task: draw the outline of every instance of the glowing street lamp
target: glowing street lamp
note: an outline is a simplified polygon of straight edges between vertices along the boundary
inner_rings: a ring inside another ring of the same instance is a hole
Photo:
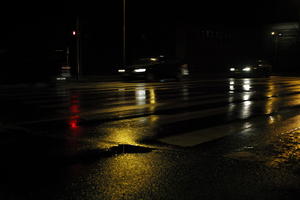
[[[278,33],[274,31],[272,31],[271,34],[273,36],[274,50],[274,61],[273,61],[275,65],[277,65],[278,57],[278,49],[279,43],[278,45],[280,37],[284,36],[283,35],[282,33]]]
[[[81,41],[80,24],[80,20],[78,16],[77,15],[76,24],[76,30],[73,30],[72,33],[74,37],[75,35],[76,39],[76,64],[77,62],[76,70],[77,80],[81,79],[80,78],[81,68]]]

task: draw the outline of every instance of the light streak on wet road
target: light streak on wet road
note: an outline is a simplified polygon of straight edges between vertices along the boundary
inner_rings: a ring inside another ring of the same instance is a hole
[[[133,135],[138,131],[137,137],[129,143],[136,144],[150,137],[159,138],[164,135],[160,130],[166,125],[173,126],[179,121],[185,121],[187,125],[181,125],[177,127],[176,134],[209,128],[205,125],[206,117],[222,118],[219,124],[230,123],[236,120],[247,120],[263,115],[271,115],[285,109],[296,108],[300,105],[300,82],[295,78],[272,77],[268,79],[256,78],[242,78],[238,79],[232,78],[220,80],[204,80],[198,81],[155,83],[124,83],[120,82],[104,83],[88,83],[59,85],[55,88],[39,89],[27,91],[23,89],[17,92],[10,90],[6,90],[1,93],[3,102],[6,102],[4,109],[19,115],[7,115],[2,117],[4,122],[10,124],[33,124],[40,122],[62,121],[67,120],[71,129],[77,129],[82,125],[87,132],[80,137],[89,137],[90,127],[84,124],[90,120],[99,121],[99,125],[95,130],[101,130],[98,136],[114,142],[119,143],[126,140],[120,140],[122,134],[124,139],[129,135]],[[112,131],[115,125],[109,128],[110,124],[118,124],[117,131]],[[124,133],[113,137],[116,132]],[[167,135],[173,134],[167,129]],[[212,127],[218,125],[218,123],[213,123]],[[10,101],[10,107],[6,104]],[[129,124],[126,120],[130,120]]]
[[[283,165],[289,165],[300,161],[299,149],[300,145],[299,129],[300,93],[300,81],[293,77],[271,77],[269,78],[227,78],[215,80],[206,80],[175,82],[153,83],[131,82],[74,83],[60,84],[55,87],[39,88],[0,88],[1,110],[0,119],[3,126],[27,128],[36,135],[47,138],[54,138],[66,141],[62,145],[62,153],[70,155],[87,149],[98,150],[109,149],[121,144],[154,148],[156,150],[148,154],[125,154],[121,156],[109,158],[93,164],[90,172],[83,172],[80,166],[74,167],[69,172],[74,175],[80,171],[84,184],[79,184],[79,190],[92,192],[91,196],[84,196],[108,199],[121,199],[124,194],[134,194],[145,191],[151,186],[156,187],[158,182],[162,184],[161,177],[168,177],[164,170],[173,170],[178,153],[170,154],[164,151],[190,151],[203,153],[201,145],[210,142],[216,142],[206,153],[223,156],[227,158],[257,162],[263,163],[267,167],[277,168]],[[53,147],[53,152],[60,151]],[[103,181],[109,183],[104,186]]]

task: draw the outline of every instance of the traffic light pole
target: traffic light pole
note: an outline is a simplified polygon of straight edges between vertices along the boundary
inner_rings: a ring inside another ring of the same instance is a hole
[[[127,65],[126,64],[126,0],[123,0],[123,66]]]
[[[81,52],[80,45],[80,34],[81,36],[80,29],[80,24],[79,17],[77,17],[76,24],[76,59],[77,59],[76,61],[77,65],[76,70],[77,80],[81,79],[80,78],[81,66],[80,50]]]
[[[274,63],[275,67],[277,67],[278,61],[278,38],[279,40],[278,35],[275,35],[275,40],[274,55]]]
[[[66,65],[69,66],[70,64],[69,60],[70,50],[68,46],[66,49]]]

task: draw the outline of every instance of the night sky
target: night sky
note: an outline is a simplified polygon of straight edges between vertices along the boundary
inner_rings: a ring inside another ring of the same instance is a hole
[[[66,1],[16,2],[2,4],[0,19],[1,24],[0,43],[0,53],[7,50],[12,50],[22,52],[33,55],[45,52],[49,53],[57,49],[62,49],[75,43],[71,33],[75,26],[76,20],[76,16],[80,16],[82,24],[82,31],[84,39],[89,46],[88,59],[95,61],[101,59],[102,62],[113,65],[120,63],[122,42],[122,0],[112,0],[110,1],[83,1],[79,2],[73,1]],[[127,20],[129,40],[132,44],[148,39],[157,41],[166,39],[160,35],[174,31],[173,27],[177,24],[195,24],[201,26],[214,25],[239,28],[246,27],[256,27],[267,24],[285,21],[295,21],[299,19],[299,9],[300,5],[297,0],[286,0],[282,1],[276,0],[226,1],[218,1],[214,0],[206,1],[193,1],[147,0],[149,1],[133,0],[127,0]]]
[[[298,13],[300,4],[295,0],[288,0],[282,1],[276,0],[226,1],[191,1],[149,0],[148,1],[134,0],[127,0],[128,25],[131,31],[150,31],[159,27],[169,26],[178,23],[191,23],[203,25],[208,24],[215,24],[240,27],[245,26],[253,26],[281,21],[294,21],[298,19]],[[83,1],[79,2],[71,1],[44,1],[39,3],[35,2],[17,2],[2,4],[1,9],[1,36],[8,36],[13,33],[19,35],[22,34],[39,34],[52,35],[52,37],[44,37],[45,40],[59,39],[68,31],[74,27],[74,18],[79,14],[89,25],[88,30],[91,34],[104,31],[108,32],[114,36],[120,34],[115,32],[119,32],[122,24],[122,0],[114,0],[110,1]],[[5,41],[3,37],[0,38]]]

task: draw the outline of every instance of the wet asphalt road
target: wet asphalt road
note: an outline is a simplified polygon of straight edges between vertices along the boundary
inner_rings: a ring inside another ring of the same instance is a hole
[[[30,86],[0,87],[0,112],[1,154],[2,159],[1,172],[0,199],[223,199],[227,197],[231,199],[291,199],[293,195],[300,193],[300,77],[274,77],[267,78],[230,78],[193,80],[181,82],[167,82],[147,83],[137,82],[125,83],[121,82],[61,83],[54,86],[36,85]]]

